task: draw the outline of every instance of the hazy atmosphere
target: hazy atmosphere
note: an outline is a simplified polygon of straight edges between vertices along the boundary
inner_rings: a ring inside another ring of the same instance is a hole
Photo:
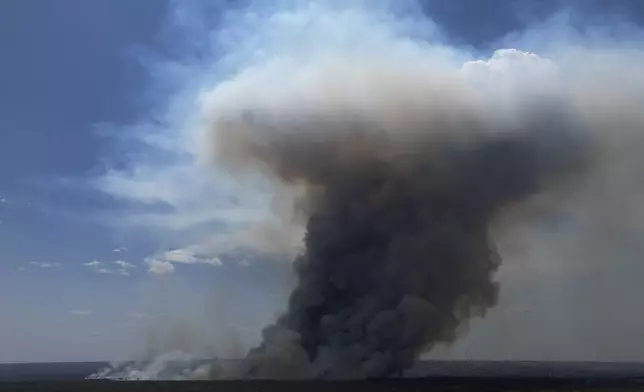
[[[562,0],[543,2],[515,0],[198,1],[148,0],[8,0],[0,3],[0,244],[0,362],[25,362],[151,359],[172,351],[195,357],[247,357],[248,372],[267,376],[332,374],[340,368],[364,375],[393,373],[418,357],[453,359],[644,361],[643,271],[644,189],[640,176],[644,143],[644,70],[644,5],[636,0]],[[270,365],[282,351],[290,354],[283,367]],[[303,367],[292,368],[292,358],[302,358]]]

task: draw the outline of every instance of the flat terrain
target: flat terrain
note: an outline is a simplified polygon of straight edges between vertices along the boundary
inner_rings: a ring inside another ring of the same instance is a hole
[[[500,361],[421,361],[406,374],[411,378],[461,377],[484,378],[629,378],[644,378],[644,363],[612,363],[590,362],[543,362],[521,361],[504,362]],[[15,364],[0,364],[0,381],[29,381],[52,380],[81,380],[93,373],[107,366],[108,362],[78,362],[76,363],[37,363]]]
[[[451,361],[421,361],[409,374],[407,379],[354,382],[313,382],[220,381],[206,382],[121,382],[105,380],[82,380],[87,376],[106,366],[105,362],[25,364],[0,364],[0,385],[0,390],[23,391],[39,390],[58,391],[84,391],[88,390],[121,391],[203,391],[207,390],[230,391],[267,391],[304,390],[308,392],[325,391],[339,392],[343,390],[386,391],[553,391],[621,391],[644,390],[644,363],[532,362]]]

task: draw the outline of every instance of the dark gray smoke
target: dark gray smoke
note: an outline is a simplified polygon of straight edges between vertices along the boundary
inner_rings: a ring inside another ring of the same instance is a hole
[[[250,354],[251,376],[290,376],[291,369],[271,369],[273,358],[264,356],[287,329],[304,351],[298,355],[315,366],[304,370],[306,375],[338,377],[378,377],[392,375],[408,368],[422,351],[439,342],[452,342],[457,336],[459,326],[473,316],[482,315],[497,302],[498,288],[492,277],[501,262],[488,235],[488,224],[498,210],[539,190],[540,184],[550,175],[567,172],[577,164],[575,146],[562,146],[562,139],[539,140],[538,134],[547,130],[568,131],[570,126],[554,113],[543,113],[555,117],[529,125],[534,127],[527,135],[493,137],[464,146],[441,146],[434,157],[429,146],[415,146],[419,151],[403,151],[392,156],[385,151],[356,152],[342,157],[345,143],[356,143],[357,148],[371,144],[370,140],[341,141],[316,147],[317,152],[298,159],[298,151],[311,151],[310,140],[292,140],[270,152],[292,160],[291,166],[274,168],[286,182],[305,179],[308,184],[306,199],[308,220],[304,252],[294,262],[299,284],[291,295],[287,313],[264,332],[265,343]],[[383,149],[396,148],[383,143]]]
[[[301,190],[294,206],[306,227],[303,250],[293,263],[298,282],[290,297],[287,311],[263,332],[263,343],[248,354],[246,376],[268,378],[353,378],[394,376],[409,368],[419,355],[439,343],[452,343],[470,318],[484,315],[497,301],[499,288],[493,277],[501,262],[489,233],[490,222],[505,208],[573,176],[589,164],[580,123],[571,115],[572,110],[560,101],[535,98],[521,105],[523,112],[513,119],[491,116],[480,108],[488,107],[485,99],[451,81],[430,74],[418,79],[414,88],[407,68],[386,68],[378,77],[346,82],[346,96],[329,95],[329,84],[307,84],[285,110],[247,107],[236,116],[227,117],[215,126],[219,156],[230,164],[259,168],[285,187]],[[327,77],[352,78],[353,64],[338,75],[339,68],[321,69],[318,81],[328,81]],[[374,101],[386,103],[376,111],[369,110]],[[372,66],[362,69],[366,75]]]

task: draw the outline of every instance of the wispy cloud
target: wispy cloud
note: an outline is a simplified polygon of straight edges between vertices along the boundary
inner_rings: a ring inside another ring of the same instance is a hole
[[[97,273],[102,274],[115,274],[123,276],[129,276],[129,270],[137,267],[133,264],[123,260],[117,260],[112,263],[117,266],[115,270],[107,267],[104,263],[97,260],[94,260],[89,262],[83,263],[83,265],[90,268]]]
[[[101,262],[97,260],[94,260],[89,262],[83,263],[83,265],[92,268],[97,268],[103,264]]]
[[[70,310],[70,312],[72,315],[79,316],[88,316],[93,314],[93,311],[91,310],[82,310],[79,309],[75,310]]]
[[[87,262],[82,265],[89,267],[90,268],[97,273],[104,274],[111,274],[113,271],[103,266],[104,264],[101,262],[97,260],[92,260],[94,261]]]
[[[122,276],[129,276],[130,274],[129,270],[136,268],[137,267],[133,264],[123,260],[117,260],[113,262],[120,267],[117,271],[118,274]]]
[[[157,78],[151,87],[170,86],[174,89],[165,99],[155,102],[155,112],[164,113],[161,117],[148,118],[139,123],[129,124],[124,128],[108,124],[98,125],[98,131],[105,135],[111,135],[115,143],[124,145],[131,151],[136,150],[123,165],[110,167],[91,182],[94,188],[113,197],[120,202],[118,213],[109,212],[102,215],[105,223],[118,227],[141,227],[166,238],[171,238],[181,247],[196,243],[216,226],[224,238],[227,231],[237,232],[243,227],[263,221],[272,215],[270,195],[263,180],[240,182],[237,177],[213,168],[204,152],[204,132],[199,100],[204,88],[215,85],[221,73],[217,59],[209,58],[200,63],[179,63],[153,60],[149,57],[144,64]],[[193,13],[177,3],[176,15],[185,15],[189,20],[179,22],[192,34],[206,22],[199,13]],[[218,253],[206,257],[198,257],[201,261],[189,258],[184,261],[174,260],[173,263],[192,263],[219,264]],[[207,48],[229,40],[228,36],[216,37],[204,31],[207,40],[214,40],[205,44]],[[123,248],[116,248],[114,252],[121,253]],[[157,261],[171,262],[162,258]]]
[[[136,266],[126,261],[121,260],[117,260],[113,262],[120,267],[120,268],[125,270],[129,269],[136,268]]]
[[[217,267],[222,266],[222,261],[217,257],[213,257],[199,254],[195,251],[189,248],[181,248],[179,249],[173,249],[155,254],[148,257],[143,261],[148,265],[148,271],[157,274],[170,273],[175,271],[173,264],[204,264]]]
[[[9,202],[7,198],[2,197],[1,199],[0,197],[0,205],[5,204],[9,204]]]
[[[163,260],[159,260],[154,258],[145,258],[145,262],[148,266],[148,271],[155,274],[165,274],[174,272],[175,269],[172,263]]]
[[[196,252],[188,248],[183,248],[179,249],[168,250],[157,257],[161,259],[169,262],[187,264],[198,264],[196,263],[206,264],[214,266],[221,266],[222,264],[221,260],[216,257],[199,256]]]
[[[59,268],[63,265],[61,263],[41,262],[30,262],[30,265],[32,265],[36,266],[40,268],[46,268],[44,269],[51,268]]]
[[[127,252],[129,250],[125,247],[118,247],[120,248],[116,248],[112,250],[112,252],[119,253]]]

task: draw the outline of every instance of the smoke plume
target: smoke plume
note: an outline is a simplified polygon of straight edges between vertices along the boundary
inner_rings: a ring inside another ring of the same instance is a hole
[[[359,0],[344,8],[307,1],[305,6],[259,8],[240,19],[223,20],[222,49],[231,49],[221,61],[220,78],[210,89],[200,89],[200,115],[195,155],[250,186],[246,190],[270,188],[275,207],[272,213],[286,223],[284,233],[305,233],[293,263],[296,281],[284,314],[263,330],[261,343],[247,354],[241,376],[264,378],[355,378],[395,376],[411,366],[418,357],[438,345],[455,343],[473,317],[483,317],[499,300],[499,287],[494,277],[502,262],[497,243],[516,239],[518,224],[550,213],[570,217],[603,239],[606,233],[641,230],[644,217],[635,199],[644,192],[637,179],[641,158],[644,92],[643,51],[636,45],[555,33],[558,29],[547,27],[553,42],[537,45],[540,54],[512,49],[499,50],[481,61],[466,51],[437,44],[431,22],[401,17],[388,1],[366,9]],[[292,243],[292,238],[257,236]],[[538,42],[526,34],[523,42]],[[251,247],[253,237],[243,243]]]
[[[218,161],[234,170],[256,170],[273,179],[275,186],[299,191],[293,198],[295,213],[305,224],[304,247],[293,263],[298,282],[289,299],[288,308],[278,321],[264,330],[262,343],[247,355],[247,376],[272,378],[295,377],[379,377],[395,375],[407,369],[421,353],[439,343],[451,343],[459,336],[459,328],[474,316],[483,316],[498,300],[498,287],[493,277],[501,262],[489,233],[492,222],[505,209],[574,178],[589,167],[590,134],[583,132],[584,124],[562,89],[549,90],[549,86],[505,97],[514,107],[505,111],[483,86],[475,84],[467,66],[455,69],[439,66],[430,55],[411,64],[382,56],[368,58],[346,56],[332,57],[301,66],[279,81],[279,87],[267,94],[266,83],[276,83],[273,72],[241,74],[210,97],[214,115],[208,123]],[[228,108],[219,97],[233,103]]]

